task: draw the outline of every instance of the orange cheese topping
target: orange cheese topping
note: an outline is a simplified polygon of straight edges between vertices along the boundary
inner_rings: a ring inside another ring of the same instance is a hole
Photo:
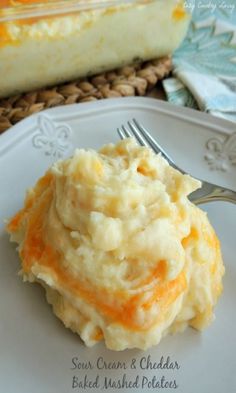
[[[102,330],[100,329],[98,329],[94,335],[93,338],[93,340],[98,341],[102,340],[104,336]]]
[[[186,19],[187,13],[184,8],[182,4],[177,4],[172,13],[172,16],[175,21],[180,21],[184,19],[185,17]]]
[[[5,14],[4,7],[18,7],[22,5],[23,6],[44,3],[48,3],[48,1],[46,0],[0,0],[0,5],[2,9],[0,9],[0,16]],[[13,44],[15,45],[19,43],[19,40],[12,37],[9,27],[9,23],[13,23],[11,22],[0,22],[0,48],[8,44]],[[59,16],[55,15],[52,15],[50,16],[41,16],[33,17],[25,19],[17,20],[14,21],[14,25],[19,27],[25,25],[32,25],[36,23],[42,19],[49,21]],[[67,15],[71,15],[71,13],[69,13],[69,14],[65,12],[65,14],[61,14],[60,16],[62,17]],[[53,2],[56,0],[52,0],[49,2]]]
[[[1,0],[1,6],[4,7],[14,7],[22,5],[27,5],[39,3],[48,3],[48,0]],[[49,1],[52,2],[52,0]]]
[[[189,235],[182,240],[182,245],[185,249],[187,247],[190,241],[197,241],[199,239],[199,235],[197,229],[194,227],[192,227],[190,232]]]
[[[11,38],[9,33],[8,30],[7,23],[1,23],[0,21],[0,47],[4,46],[9,43],[11,42]]]
[[[24,208],[19,211],[10,221],[7,226],[8,231],[13,233],[20,229],[20,224],[21,224],[24,218],[29,211],[33,205],[34,201],[40,196],[43,190],[47,188],[50,184],[53,178],[51,174],[50,173],[46,173],[42,178],[40,178],[36,185],[34,189],[34,194],[28,194],[26,199]]]
[[[107,288],[95,288],[90,284],[86,283],[82,280],[63,268],[60,263],[62,256],[57,250],[52,248],[47,242],[44,235],[44,221],[49,209],[53,194],[53,179],[49,173],[39,180],[35,189],[35,194],[33,199],[26,201],[25,208],[15,215],[8,225],[8,230],[13,232],[17,230],[21,224],[21,221],[31,208],[30,213],[27,218],[27,226],[26,235],[20,255],[22,260],[23,271],[27,273],[31,270],[32,266],[36,263],[46,269],[58,285],[73,295],[82,298],[84,301],[93,306],[107,318],[132,330],[139,331],[145,331],[162,319],[168,306],[175,301],[180,294],[187,288],[185,273],[181,272],[173,281],[165,281],[167,267],[165,261],[158,261],[155,269],[151,271],[149,277],[140,285],[147,285],[156,279],[159,279],[150,293],[148,300],[143,301],[143,293],[129,296],[126,291],[117,291],[109,294]],[[157,302],[160,309],[160,315],[154,320],[143,323],[137,322],[137,313],[141,306],[145,311],[149,309]]]
[[[1,6],[0,12],[0,16],[5,14],[4,7],[16,7],[31,5],[39,5],[43,3],[48,3],[48,0],[0,0]],[[20,40],[13,37],[10,32],[9,26],[9,22],[0,22],[0,48],[6,45],[17,45]],[[58,18],[58,15],[50,15],[52,16],[46,15],[48,16],[39,16],[32,18],[23,19],[14,21],[14,25],[18,27],[25,25],[31,25],[36,23],[42,19],[49,21],[55,18]],[[182,21],[188,15],[181,3],[178,3],[175,7],[172,12],[172,19],[175,21]],[[108,7],[105,11],[106,15],[112,14],[116,12],[116,7]],[[60,14],[59,17],[63,17],[68,15],[72,15],[71,11],[69,13],[65,11],[65,13]],[[87,22],[85,27],[89,27],[91,24],[91,22]],[[145,0],[143,4],[151,2],[151,0]],[[51,4],[57,0],[50,0]]]

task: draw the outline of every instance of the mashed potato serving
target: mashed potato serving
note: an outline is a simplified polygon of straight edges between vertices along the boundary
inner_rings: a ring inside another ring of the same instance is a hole
[[[27,194],[24,207],[9,222],[7,228],[12,240],[18,243],[22,267],[21,272],[24,280],[41,283],[46,291],[47,300],[52,305],[54,312],[68,328],[79,334],[88,347],[103,339],[107,347],[114,350],[133,348],[145,349],[157,344],[166,333],[180,331],[189,325],[197,329],[202,329],[212,321],[214,306],[222,290],[222,277],[224,272],[219,241],[205,213],[190,202],[186,196],[201,186],[200,182],[175,170],[159,155],[155,155],[150,149],[138,146],[133,139],[127,139],[115,145],[111,144],[105,146],[98,152],[91,150],[76,150],[72,158],[55,163]]]

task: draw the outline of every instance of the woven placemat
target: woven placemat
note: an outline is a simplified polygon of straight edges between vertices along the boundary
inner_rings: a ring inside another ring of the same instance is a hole
[[[72,82],[27,93],[15,96],[5,99],[0,99],[0,134],[16,123],[30,115],[51,107],[95,100],[106,98],[128,96],[145,96],[157,83],[169,74],[172,68],[171,57],[164,57],[155,60],[121,68],[84,79],[80,79]]]

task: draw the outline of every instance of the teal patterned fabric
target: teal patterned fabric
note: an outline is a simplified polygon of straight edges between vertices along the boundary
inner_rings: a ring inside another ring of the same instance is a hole
[[[194,21],[197,21],[211,17],[211,18],[223,20],[236,24],[236,4],[235,0],[206,0],[202,1],[194,0],[186,0],[185,3],[185,7],[191,11],[193,11],[193,17]]]
[[[232,121],[236,121],[236,0],[185,0],[185,8],[192,12],[192,21],[189,27],[188,33],[180,48],[176,51],[173,57],[174,71],[174,78],[167,79],[163,83],[169,101],[176,104],[193,108],[197,108]]]

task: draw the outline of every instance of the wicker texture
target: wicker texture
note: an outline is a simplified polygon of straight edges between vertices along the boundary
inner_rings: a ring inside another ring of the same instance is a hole
[[[128,96],[145,96],[156,84],[170,73],[172,66],[170,57],[166,57],[158,59],[140,64],[130,66],[126,66],[116,70],[104,73],[88,78],[78,80],[54,87],[51,87],[15,96],[5,99],[0,99],[0,133],[6,130],[14,124],[30,115],[38,112],[44,109],[61,105],[65,105],[96,100],[106,98]]]

